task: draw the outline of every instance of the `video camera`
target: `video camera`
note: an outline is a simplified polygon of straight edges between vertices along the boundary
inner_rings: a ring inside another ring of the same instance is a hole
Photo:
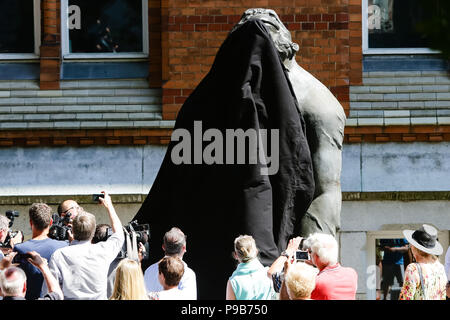
[[[125,241],[120,253],[119,252],[118,258],[122,259],[128,257],[128,244],[127,242],[129,238],[132,243],[134,235],[136,238],[136,242],[138,246],[136,249],[138,250],[140,242],[145,247],[145,251],[143,259],[146,260],[148,257],[149,246],[150,234],[150,229],[149,224],[139,224],[136,220],[129,223],[129,224],[123,227],[125,235]]]
[[[49,236],[49,238],[61,241],[69,240],[68,235],[68,231],[72,229],[71,228],[68,224],[70,223],[71,219],[71,213],[69,212],[62,218],[58,215],[60,214],[55,213],[52,215],[53,223],[49,230],[48,238]]]
[[[13,227],[14,219],[19,216],[19,212],[14,210],[9,210],[5,212],[6,217],[10,220],[8,227],[9,229],[7,235],[4,242],[0,243],[0,247],[7,248],[11,248],[11,239],[15,238],[18,234],[22,234],[22,242],[24,237],[22,231],[15,231],[11,230],[12,225]]]

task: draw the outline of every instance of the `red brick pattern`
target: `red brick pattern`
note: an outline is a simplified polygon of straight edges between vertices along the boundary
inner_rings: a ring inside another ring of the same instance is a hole
[[[0,147],[21,146],[31,147],[36,146],[68,146],[91,145],[134,145],[157,144],[168,144],[172,133],[172,129],[88,129],[84,130],[46,130],[24,131],[13,130],[9,131],[1,131],[0,140]],[[363,143],[402,142],[433,142],[450,141],[450,126],[423,126],[384,126],[345,127],[344,143]]]
[[[152,88],[161,88],[162,84],[162,68],[161,70],[162,62],[162,30],[161,7],[161,0],[148,0],[148,5],[149,36],[149,85]]]
[[[362,70],[361,62],[362,58],[360,42],[356,41],[358,34],[354,32],[361,23],[361,17],[348,9],[357,10],[352,0],[260,0],[244,1],[182,0],[162,0],[163,32],[163,53],[168,55],[163,61],[163,118],[169,120],[175,119],[179,109],[189,94],[208,72],[218,50],[228,33],[246,9],[260,7],[274,9],[282,21],[291,32],[293,39],[300,47],[297,57],[299,64],[325,84],[337,97],[347,112],[349,108],[349,87],[351,70]],[[359,49],[360,58],[356,54],[351,55],[352,45]],[[351,69],[351,62],[355,65]],[[358,81],[355,74],[354,81]]]
[[[415,126],[375,126],[353,127],[346,127],[345,132],[344,143],[379,142],[433,142],[450,141],[450,126],[448,125],[439,126],[429,125],[417,125]]]
[[[61,23],[60,14],[60,0],[41,0],[41,15],[42,35],[40,51],[40,88],[45,90],[54,89],[59,89],[61,56],[61,38],[60,27]]]
[[[29,130],[25,131],[19,130],[1,131],[0,140],[0,147],[19,146],[24,146],[28,147],[37,146],[59,146],[100,145],[133,145],[156,144],[169,144],[172,129],[166,129],[100,129],[98,130],[90,129],[84,130]]]

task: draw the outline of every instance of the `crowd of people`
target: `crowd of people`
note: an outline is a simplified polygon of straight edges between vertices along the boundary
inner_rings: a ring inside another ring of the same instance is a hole
[[[19,238],[11,237],[6,250],[4,245],[0,254],[0,296],[4,300],[197,300],[196,274],[183,260],[187,245],[185,233],[177,227],[168,230],[161,241],[164,257],[144,270],[141,265],[145,249],[141,243],[137,254],[118,255],[126,244],[126,234],[108,193],[104,191],[98,202],[107,210],[110,224],[96,224],[95,216],[86,211],[73,200],[63,201],[58,207],[58,218],[70,217],[67,221],[67,240],[58,240],[48,237],[55,217],[50,206],[44,203],[34,203],[29,209],[29,219],[32,239],[22,242]],[[354,269],[342,266],[338,261],[339,252],[338,243],[330,234],[315,233],[306,238],[296,237],[291,239],[284,250],[271,266],[263,266],[258,257],[258,249],[254,238],[249,235],[240,235],[235,239],[233,256],[236,260],[237,266],[224,287],[227,300],[352,300],[356,299],[358,276]],[[424,224],[420,229],[403,231],[407,242],[401,244],[401,250],[410,250],[414,261],[407,266],[399,300],[444,300],[450,296],[449,278],[450,274],[450,247],[447,251],[445,268],[437,259],[444,251],[437,238],[437,229]],[[5,243],[9,230],[9,219],[0,215],[0,242]]]

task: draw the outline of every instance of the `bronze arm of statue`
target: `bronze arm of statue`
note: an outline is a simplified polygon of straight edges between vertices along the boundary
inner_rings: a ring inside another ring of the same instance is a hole
[[[275,11],[268,9],[247,9],[238,25],[252,18],[261,19],[265,24],[286,68],[297,99],[299,108],[305,120],[308,144],[310,148],[314,171],[315,185],[314,199],[307,212],[302,218],[296,229],[299,235],[306,237],[315,232],[329,233],[335,236],[340,226],[340,216],[342,199],[340,182],[342,161],[342,149],[346,116],[342,106],[329,89],[297,63],[295,56],[299,48],[297,44],[292,42],[291,34],[281,21]]]

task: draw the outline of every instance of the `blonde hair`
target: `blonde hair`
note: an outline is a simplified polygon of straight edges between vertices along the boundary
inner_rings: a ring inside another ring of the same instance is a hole
[[[145,287],[143,274],[139,263],[134,260],[128,259],[123,259],[117,266],[113,292],[109,300],[148,300],[147,292]]]
[[[234,244],[235,251],[237,260],[244,263],[245,263],[250,261],[257,257],[258,251],[255,241],[253,237],[248,235],[240,235],[235,239]]]
[[[424,259],[430,259],[433,261],[439,260],[437,259],[439,258],[435,255],[427,253],[423,251],[411,244],[411,250],[413,254],[421,257]]]
[[[302,262],[298,262],[291,266],[290,267],[285,277],[285,282],[288,293],[291,300],[304,299],[310,298],[311,294],[315,287],[316,278],[317,270],[311,266],[307,264]]]

